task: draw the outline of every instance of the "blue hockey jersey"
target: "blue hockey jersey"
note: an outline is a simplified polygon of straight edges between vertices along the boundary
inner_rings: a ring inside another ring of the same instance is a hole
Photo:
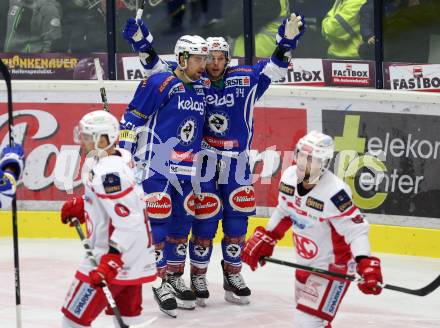
[[[140,83],[120,123],[120,147],[129,150],[144,173],[142,180],[149,178],[170,179],[183,179],[188,180],[196,174],[196,165],[197,158],[196,154],[200,151],[206,107],[205,88],[203,84],[199,82],[185,84],[170,72],[162,72],[149,77]]]
[[[225,151],[234,157],[240,153],[248,151],[251,145],[253,136],[253,121],[254,105],[263,95],[268,88],[272,80],[276,81],[282,78],[286,74],[288,62],[276,62],[275,64],[273,60],[263,60],[252,66],[242,66],[228,67],[222,80],[218,82],[213,82],[207,93],[206,100],[208,104],[205,122],[203,144],[205,148],[213,147],[218,150]]]
[[[250,66],[245,65],[228,67],[222,80],[212,82],[205,76],[202,80],[203,85],[207,87],[206,92],[206,98],[207,104],[202,148],[221,151],[222,155],[229,155],[236,158],[240,153],[249,151],[253,137],[253,112],[255,103],[262,97],[272,81],[279,81],[287,72],[288,62],[283,62],[272,56],[272,59],[261,60],[257,64]],[[176,67],[176,63],[159,61],[151,70],[145,70],[146,75],[156,74],[167,69]]]

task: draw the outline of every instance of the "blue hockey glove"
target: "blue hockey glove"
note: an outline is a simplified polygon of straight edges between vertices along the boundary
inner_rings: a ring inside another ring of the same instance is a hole
[[[281,47],[289,50],[293,50],[297,47],[299,39],[302,37],[305,32],[306,28],[304,19],[303,15],[292,13],[289,19],[284,19],[282,24],[279,26],[277,35],[276,36],[276,44]]]
[[[143,20],[141,19],[136,20],[132,18],[127,19],[127,20],[123,30],[123,37],[132,45],[134,52],[146,52],[152,48],[153,38],[152,34],[149,31]]]
[[[14,176],[16,180],[19,180],[23,171],[24,165],[24,152],[23,148],[20,144],[16,144],[12,147],[8,145],[5,147],[0,154],[0,170],[5,171],[10,171]]]

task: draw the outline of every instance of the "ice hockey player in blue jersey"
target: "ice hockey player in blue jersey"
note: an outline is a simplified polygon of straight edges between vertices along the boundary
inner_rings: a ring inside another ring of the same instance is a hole
[[[194,207],[194,194],[192,178],[196,176],[197,153],[201,150],[206,103],[205,96],[205,86],[199,81],[205,69],[208,52],[207,42],[202,37],[185,35],[179,38],[174,49],[178,65],[174,71],[166,71],[153,75],[141,82],[121,121],[120,146],[131,151],[137,164],[139,178],[145,193],[148,213],[151,223],[156,252],[156,262],[159,276],[162,280],[162,284],[153,289],[155,298],[163,312],[175,317],[177,306],[188,309],[194,309],[196,297],[190,288],[186,287],[182,276],[184,268],[189,233],[195,216]]]
[[[279,28],[276,42],[278,46],[270,59],[261,61],[252,66],[242,66],[228,67],[230,59],[228,43],[221,37],[208,38],[210,56],[207,66],[207,84],[211,86],[207,91],[206,100],[208,105],[206,113],[202,147],[215,153],[217,157],[217,173],[214,180],[202,172],[201,192],[196,199],[196,219],[193,224],[190,245],[191,271],[191,287],[196,293],[198,304],[204,306],[206,300],[209,296],[206,280],[206,273],[212,251],[212,241],[217,230],[219,219],[222,219],[224,236],[222,243],[225,299],[233,303],[247,304],[251,293],[241,275],[241,250],[244,244],[248,221],[248,216],[255,214],[255,197],[252,185],[250,168],[248,156],[253,135],[253,110],[255,102],[262,97],[272,81],[276,81],[285,76],[292,50],[296,48],[298,41],[305,31],[303,16],[293,14],[290,18],[283,21]],[[136,22],[132,19],[127,21],[125,28],[126,39],[130,41],[135,51],[139,52],[141,62],[145,69],[146,75],[151,76],[168,69],[168,64],[160,60],[152,47],[152,36],[143,21]],[[129,37],[137,34],[137,42]],[[210,166],[205,156],[206,167]]]
[[[24,152],[22,146],[18,144],[13,145],[15,146],[5,146],[0,154],[0,207],[2,210],[10,208],[12,200],[15,194],[17,184],[21,177],[23,171],[24,165]]]

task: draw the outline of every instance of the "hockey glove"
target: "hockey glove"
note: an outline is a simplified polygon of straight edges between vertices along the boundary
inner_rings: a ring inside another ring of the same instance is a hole
[[[71,219],[76,218],[77,218],[82,225],[85,221],[84,206],[84,202],[82,197],[78,196],[74,196],[74,197],[66,201],[65,202],[62,207],[61,212],[61,220],[63,224],[65,224],[69,223],[70,226],[73,226],[74,224]]]
[[[281,25],[279,26],[277,35],[276,36],[276,44],[281,47],[290,50],[296,49],[299,40],[303,35],[306,29],[304,18],[302,15],[298,14],[292,13],[289,19],[284,19]]]
[[[262,267],[266,262],[260,260],[261,257],[267,256],[271,256],[273,252],[274,247],[277,241],[273,235],[263,227],[259,226],[255,230],[253,234],[247,241],[244,246],[241,256],[242,261],[250,266],[253,271],[258,267],[259,261]]]
[[[132,18],[127,19],[127,20],[123,30],[123,37],[132,45],[134,52],[146,52],[152,48],[153,38],[152,34],[149,31],[142,19],[136,20]]]
[[[382,289],[378,284],[383,282],[380,264],[380,260],[375,257],[362,257],[358,263],[357,267],[357,271],[360,276],[364,279],[364,282],[358,284],[358,288],[365,294],[372,294],[377,295],[381,293]]]
[[[116,277],[118,273],[121,269],[123,265],[122,259],[121,258],[121,254],[107,253],[102,256],[99,266],[94,270],[89,273],[89,277],[92,285],[96,287],[100,286],[103,280],[107,281],[109,284]]]
[[[23,171],[24,165],[24,152],[23,148],[20,144],[16,144],[13,146],[5,146],[2,151],[0,155],[0,170],[4,171],[8,171],[12,173],[17,181],[21,178],[21,175]]]

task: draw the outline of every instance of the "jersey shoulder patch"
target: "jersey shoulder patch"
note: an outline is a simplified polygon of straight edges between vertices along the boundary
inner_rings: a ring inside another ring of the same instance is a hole
[[[332,202],[335,206],[341,213],[343,212],[352,205],[352,201],[350,197],[347,192],[343,189],[339,190],[334,196],[330,197]]]
[[[102,182],[105,193],[110,194],[114,193],[119,192],[122,190],[121,180],[119,174],[115,172],[111,173],[108,173],[102,176]]]
[[[167,88],[167,87],[171,87],[174,83],[172,83],[173,81],[178,82],[176,77],[168,72],[160,74],[161,74],[161,81],[159,80],[157,84],[159,93],[163,93]]]

